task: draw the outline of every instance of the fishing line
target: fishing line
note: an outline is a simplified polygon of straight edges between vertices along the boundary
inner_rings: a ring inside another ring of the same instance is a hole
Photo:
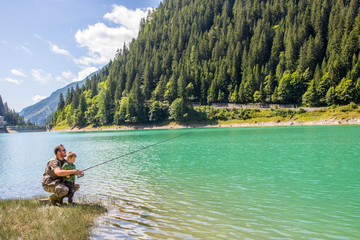
[[[111,159],[100,163],[89,167],[82,170],[82,171],[86,171],[88,170],[99,166],[110,162],[121,158],[135,153],[146,149],[163,143],[174,139],[177,138],[181,137],[190,133],[196,130],[192,130],[192,131],[187,132],[183,134],[178,135],[174,137],[169,138],[159,142],[149,145],[139,149],[133,151],[122,155]],[[79,178],[85,175],[79,175],[78,178]]]

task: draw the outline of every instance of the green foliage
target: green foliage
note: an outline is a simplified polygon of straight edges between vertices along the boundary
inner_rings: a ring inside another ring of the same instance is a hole
[[[309,85],[307,89],[307,90],[302,97],[302,101],[304,105],[311,106],[317,106],[319,103],[318,98],[319,100],[318,94],[314,85],[315,85],[314,80],[312,80]]]
[[[62,110],[63,110],[63,109],[65,105],[65,103],[64,98],[62,93],[61,92],[59,96],[59,100],[58,104],[57,109]]]
[[[114,123],[118,124],[119,125],[125,123],[126,121],[129,117],[128,109],[129,103],[129,98],[127,97],[123,97],[120,102],[114,117]]]
[[[155,101],[151,104],[149,112],[149,121],[152,122],[160,122],[164,120],[168,117],[168,109],[165,105],[160,102],[156,101]]]
[[[350,103],[350,104],[343,106],[339,108],[341,110],[339,111],[346,112],[353,111],[353,110],[358,108],[356,104],[353,102]]]
[[[7,103],[6,101],[4,105],[1,95],[0,96],[0,116],[3,116],[5,120],[7,125],[15,125],[22,126],[26,125],[26,124],[23,117],[20,116],[19,113],[15,112],[15,110],[9,108]]]
[[[301,103],[301,98],[303,94],[304,88],[304,86],[302,76],[299,75],[298,72],[295,72],[291,74],[290,73],[286,74],[280,81],[279,86],[277,92],[277,100],[281,103]]]
[[[327,93],[326,94],[326,101],[328,105],[334,105],[336,102],[336,98],[335,91],[334,87],[330,87]]]
[[[250,103],[256,102],[294,104],[312,106],[323,106],[335,104],[348,104],[352,101],[360,103],[360,49],[359,45],[360,25],[359,5],[351,1],[312,1],[304,0],[283,2],[264,0],[266,1],[237,0],[233,1],[165,0],[146,18],[141,21],[138,37],[129,44],[119,49],[111,62],[99,72],[86,81],[85,87],[73,89],[67,93],[64,108],[59,107],[55,117],[72,125],[94,124],[101,125],[158,121],[159,107],[163,103],[170,104],[169,113],[173,119],[184,120],[184,114],[190,119],[191,109],[183,110],[181,100],[211,104],[217,102]],[[79,123],[81,114],[79,107],[81,94],[85,95],[86,105],[84,116],[86,123]],[[229,119],[225,112],[217,112],[210,116],[219,119]],[[160,101],[153,106],[147,103]],[[72,108],[65,111],[70,103]]]
[[[336,98],[338,103],[343,104],[353,101],[355,97],[354,96],[354,89],[355,91],[354,85],[352,80],[350,79],[343,78],[340,83],[336,86],[335,91]]]
[[[178,98],[174,100],[174,102],[170,105],[169,109],[169,113],[170,117],[169,118],[177,122],[181,122],[188,119],[189,114],[189,110],[190,108],[186,102],[183,98]]]
[[[5,109],[3,101],[1,95],[0,96],[0,116],[4,116],[5,114]]]

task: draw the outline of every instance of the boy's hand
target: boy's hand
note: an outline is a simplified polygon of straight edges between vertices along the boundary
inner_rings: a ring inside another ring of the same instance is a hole
[[[66,177],[66,178],[70,178],[70,175],[69,175],[67,176]]]

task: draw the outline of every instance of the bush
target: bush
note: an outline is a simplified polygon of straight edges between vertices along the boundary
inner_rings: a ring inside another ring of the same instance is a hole
[[[357,105],[355,103],[351,102],[350,104],[343,106],[339,108],[341,110],[339,111],[345,112],[352,111],[357,108]]]
[[[168,112],[168,108],[163,104],[157,101],[155,101],[151,104],[149,112],[149,121],[154,122],[160,122],[164,120],[169,116]]]
[[[301,114],[306,113],[306,110],[302,108],[299,108],[298,113],[299,114]]]
[[[183,98],[178,98],[176,99],[175,99],[169,108],[169,112],[170,118],[171,119],[175,120],[176,122],[180,122],[188,119],[189,114],[188,113],[190,110],[190,108]]]

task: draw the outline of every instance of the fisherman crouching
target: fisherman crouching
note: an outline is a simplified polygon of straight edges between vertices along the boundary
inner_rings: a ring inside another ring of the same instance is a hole
[[[83,171],[79,170],[62,170],[63,165],[67,162],[65,158],[66,156],[66,150],[63,145],[57,145],[54,149],[55,156],[48,162],[43,175],[42,184],[43,187],[46,192],[55,193],[49,197],[50,203],[54,205],[61,205],[63,202],[63,198],[68,196],[69,189],[62,181],[63,177],[74,174],[77,175],[84,175]],[[80,187],[79,183],[75,183],[75,191],[77,191]]]

